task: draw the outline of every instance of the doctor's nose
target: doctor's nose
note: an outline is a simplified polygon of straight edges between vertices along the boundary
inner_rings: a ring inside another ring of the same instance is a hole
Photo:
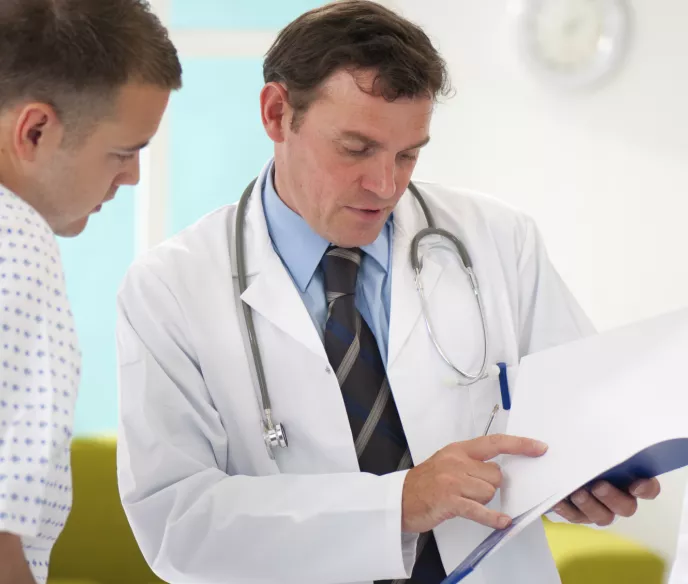
[[[396,192],[396,164],[394,160],[384,160],[376,159],[371,161],[370,165],[365,174],[362,181],[363,188],[385,199],[393,197]]]

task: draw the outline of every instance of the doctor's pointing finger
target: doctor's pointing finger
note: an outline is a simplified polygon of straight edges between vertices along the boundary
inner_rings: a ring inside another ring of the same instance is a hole
[[[428,532],[447,519],[460,516],[495,529],[504,529],[512,522],[510,517],[485,507],[494,497],[502,481],[502,473],[496,464],[487,461],[501,454],[521,455],[533,457],[540,456],[546,452],[548,446],[534,440],[503,435],[493,435],[477,438],[468,442],[451,444],[411,470],[406,477],[403,494],[402,529],[407,532]]]

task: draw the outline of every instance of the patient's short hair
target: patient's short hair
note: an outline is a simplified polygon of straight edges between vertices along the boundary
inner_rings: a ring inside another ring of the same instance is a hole
[[[170,40],[167,31],[145,0],[0,0],[0,112],[23,102],[35,101],[51,105],[69,131],[78,128],[83,130],[107,114],[113,105],[119,90],[129,82],[138,82],[172,90],[180,89],[182,70],[176,49]]]

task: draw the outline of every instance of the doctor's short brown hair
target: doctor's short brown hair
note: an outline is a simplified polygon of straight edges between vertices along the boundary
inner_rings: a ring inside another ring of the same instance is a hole
[[[164,89],[175,90],[180,88],[182,71],[178,56],[165,28],[145,0],[0,0],[0,111],[30,101],[45,103],[52,106],[66,127],[83,126],[106,114],[113,104],[119,89],[130,82],[154,85]]]
[[[356,71],[371,70],[377,72],[371,93],[392,101],[402,97],[411,98],[426,96],[436,100],[451,93],[451,86],[445,62],[421,28],[377,3],[366,0],[343,0],[309,11],[295,20],[280,32],[264,61],[264,79],[266,83],[280,82],[287,88],[289,103],[295,111],[293,126],[297,128],[302,115],[317,97],[319,88],[332,74],[341,69]]]

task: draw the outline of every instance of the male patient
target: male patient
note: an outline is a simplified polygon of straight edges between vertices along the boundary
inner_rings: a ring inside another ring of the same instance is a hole
[[[139,151],[154,136],[172,90],[181,87],[181,65],[166,31],[144,0],[0,0],[0,584],[32,584],[46,581],[51,547],[63,528],[71,506],[70,458],[69,453],[74,405],[80,378],[80,353],[64,282],[56,235],[75,236],[84,229],[90,215],[115,196],[120,185],[135,185],[139,178]]]

